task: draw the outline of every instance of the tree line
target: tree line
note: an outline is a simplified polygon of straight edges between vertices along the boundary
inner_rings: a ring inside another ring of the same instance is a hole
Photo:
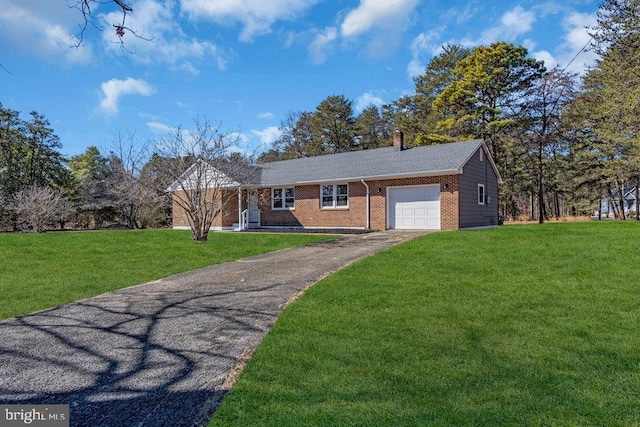
[[[197,241],[207,240],[211,226],[235,191],[223,191],[229,184],[246,183],[255,169],[250,158],[235,151],[239,141],[238,133],[228,132],[204,118],[194,118],[192,130],[178,126],[158,140],[142,142],[132,133],[117,132],[111,138],[108,155],[103,155],[97,147],[91,145],[83,153],[66,158],[59,153],[60,143],[44,116],[32,111],[30,120],[22,120],[18,112],[5,108],[0,103],[0,230],[40,232],[53,229],[92,229],[112,227],[141,228],[171,226],[172,202],[181,207],[192,232],[192,238]]]
[[[147,144],[138,144],[134,134],[115,134],[112,143],[112,149],[108,155],[103,155],[96,146],[89,146],[84,153],[66,158],[59,152],[61,145],[48,120],[42,115],[34,111],[30,113],[30,120],[21,119],[19,112],[6,108],[0,103],[0,229],[15,231],[24,230],[43,231],[47,229],[63,228],[67,223],[78,229],[99,228],[110,226],[125,226],[131,228],[159,227],[170,225],[170,201],[164,191],[169,177],[163,175],[163,160],[157,155],[148,156]]]

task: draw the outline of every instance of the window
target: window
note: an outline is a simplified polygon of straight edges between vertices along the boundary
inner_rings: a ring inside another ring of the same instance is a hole
[[[294,188],[273,188],[272,191],[272,209],[276,210],[281,209],[283,210],[288,209],[292,209],[295,207],[295,203]]]
[[[321,208],[348,208],[348,184],[340,184],[338,185],[321,185]]]
[[[478,184],[478,204],[480,205],[484,205],[485,203],[485,188],[483,184]]]
[[[480,162],[483,162],[484,160],[484,151],[485,150],[481,149],[479,151],[479,158]]]

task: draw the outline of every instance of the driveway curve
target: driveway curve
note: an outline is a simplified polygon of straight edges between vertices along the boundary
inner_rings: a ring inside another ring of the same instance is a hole
[[[204,426],[230,387],[237,374],[266,334],[288,302],[322,278],[353,262],[424,233],[387,231],[360,235],[351,235],[196,270],[5,321],[0,323],[0,404],[69,404],[71,426]]]

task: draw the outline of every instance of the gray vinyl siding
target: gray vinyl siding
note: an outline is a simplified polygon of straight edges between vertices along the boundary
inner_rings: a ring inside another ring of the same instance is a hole
[[[472,156],[463,168],[463,172],[460,176],[459,207],[459,224],[460,228],[466,228],[498,225],[498,181],[496,175],[485,154],[482,161],[480,161],[480,152],[483,148],[479,148]],[[490,202],[483,205],[478,204],[478,184],[483,184],[485,188],[485,200],[490,199]]]

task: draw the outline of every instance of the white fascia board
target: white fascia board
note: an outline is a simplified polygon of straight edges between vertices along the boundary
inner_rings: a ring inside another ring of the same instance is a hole
[[[206,188],[236,188],[241,186],[241,184],[230,178],[225,174],[207,164],[206,163],[205,177],[203,178]],[[172,192],[180,190],[189,190],[197,187],[194,179],[191,179],[194,169],[198,165],[194,164],[189,168],[188,168],[182,176],[171,184],[166,190],[168,192]]]
[[[300,181],[287,184],[278,184],[266,185],[263,187],[271,187],[291,185],[307,185],[327,183],[327,184],[334,183],[349,182],[365,180],[366,181],[411,178],[436,176],[453,175],[460,174],[460,170],[445,170],[425,172],[415,172],[399,174],[385,175],[362,176],[348,177],[336,179],[329,179],[306,181]]]

